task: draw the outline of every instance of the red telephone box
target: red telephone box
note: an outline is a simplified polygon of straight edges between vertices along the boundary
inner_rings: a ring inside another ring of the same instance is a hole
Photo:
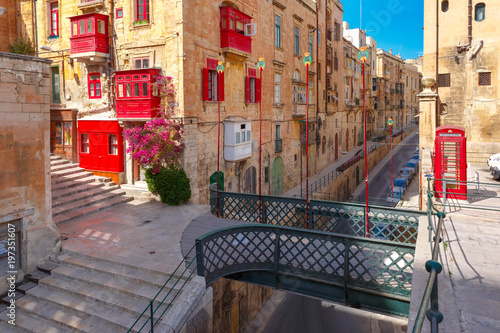
[[[435,177],[436,197],[444,197],[442,192],[446,192],[446,197],[463,200],[467,200],[467,183],[466,145],[465,128],[457,126],[441,126],[436,129],[435,150],[435,159],[434,163],[435,173]],[[443,181],[446,181],[446,189],[443,188]]]

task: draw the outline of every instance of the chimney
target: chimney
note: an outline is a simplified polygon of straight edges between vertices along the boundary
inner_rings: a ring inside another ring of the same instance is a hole
[[[392,55],[393,54],[392,49],[389,49],[389,53]]]

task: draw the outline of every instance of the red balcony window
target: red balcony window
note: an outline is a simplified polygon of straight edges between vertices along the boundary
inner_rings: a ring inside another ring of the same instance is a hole
[[[71,58],[76,58],[81,59],[82,62],[95,61],[106,61],[109,51],[108,24],[109,21],[108,16],[96,13],[92,13],[71,17],[71,36],[70,40],[71,44],[70,54]]]
[[[245,25],[251,23],[251,16],[245,14],[232,7],[226,6],[220,7],[220,16],[221,44],[221,48],[232,48],[247,53],[251,53],[251,36],[245,36]]]
[[[88,75],[88,86],[89,98],[92,99],[100,99],[101,97],[101,90],[100,73],[92,73]]]
[[[159,69],[149,68],[145,69],[138,69],[116,72],[116,106],[117,118],[121,119],[146,120],[156,117],[160,102],[157,90],[154,84],[156,78],[159,74]]]
[[[218,61],[213,59],[207,59],[207,68],[203,68],[203,101],[218,101],[218,97],[222,101],[224,101],[224,73],[218,74],[216,69],[217,67]],[[220,77],[220,82],[218,82],[218,77]]]
[[[58,36],[59,34],[59,26],[58,22],[59,20],[59,15],[58,2],[54,2],[50,4],[51,15],[50,18],[51,30],[50,28],[51,34],[51,36]]]

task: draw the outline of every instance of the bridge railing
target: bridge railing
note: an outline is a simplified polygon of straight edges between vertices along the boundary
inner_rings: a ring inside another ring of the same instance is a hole
[[[196,239],[196,248],[198,260],[198,275],[205,277],[207,285],[221,277],[248,271],[268,272],[273,277],[266,280],[260,274],[257,279],[264,284],[292,291],[325,297],[325,290],[320,290],[322,285],[333,285],[340,288],[333,300],[348,303],[362,294],[378,295],[393,300],[397,306],[386,307],[395,313],[408,315],[415,250],[415,245],[390,242],[382,240],[304,230],[272,225],[253,224],[220,229]],[[372,309],[377,309],[387,305],[379,300],[370,304]],[[314,281],[318,283],[315,288],[308,288],[308,283],[299,281]],[[299,279],[290,284],[292,277]],[[357,299],[367,299],[365,296]],[[332,297],[330,292],[327,297]]]
[[[361,237],[366,237],[366,222],[365,205],[361,204],[315,200],[310,199],[308,221],[306,211],[306,200],[301,198],[293,198],[269,196],[262,196],[262,216],[259,220],[259,195],[219,191],[220,217],[251,222],[277,225],[298,228],[308,228],[312,230],[344,234]],[[369,223],[369,237],[404,243],[416,243],[419,217],[425,216],[425,212],[376,206],[370,206],[368,215]],[[216,189],[211,187],[211,213],[216,214]]]
[[[194,274],[197,261],[196,255],[188,262],[182,260],[167,280],[130,328],[127,332],[142,332],[143,329],[150,333],[154,333],[155,326],[157,325],[163,316],[180,294],[184,287],[190,280]],[[195,248],[194,244],[186,256],[187,258]]]
[[[438,287],[438,275],[442,270],[442,265],[438,261],[439,249],[439,245],[442,241],[441,236],[444,222],[445,214],[444,212],[438,210],[433,204],[432,199],[434,196],[431,189],[431,180],[429,177],[428,182],[428,197],[427,208],[429,236],[429,240],[432,250],[432,258],[426,262],[425,267],[429,273],[429,277],[424,292],[412,332],[415,333],[420,333],[426,318],[427,317],[430,322],[431,330],[432,333],[438,333],[438,324],[443,321],[443,315],[439,310]],[[438,219],[437,225],[433,222],[436,215]],[[431,304],[430,308],[428,308],[430,302]],[[434,233],[434,237],[432,237],[432,233]]]

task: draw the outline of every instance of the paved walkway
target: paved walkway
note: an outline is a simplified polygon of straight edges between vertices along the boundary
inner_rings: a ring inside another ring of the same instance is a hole
[[[440,332],[495,333],[500,331],[500,182],[493,180],[490,175],[486,166],[472,166],[473,171],[478,171],[480,178],[480,182],[498,184],[496,188],[485,185],[479,185],[479,192],[497,198],[475,199],[474,205],[497,207],[498,211],[479,210],[464,208],[464,202],[454,202],[451,213],[449,207],[444,222],[444,242],[440,251],[439,261],[443,264],[443,270],[439,277],[439,307],[444,315],[444,319],[439,328]],[[424,268],[425,261],[431,258],[430,247],[427,239],[428,235],[425,224],[419,230],[422,234],[417,245],[417,257],[414,267],[414,283],[412,291],[412,305],[409,329],[413,328],[413,322],[428,275]],[[409,193],[409,204],[415,201],[416,194]],[[423,332],[429,332],[429,322],[425,321]],[[469,187],[468,194],[477,193],[477,189]]]
[[[157,201],[142,202],[136,200],[105,210],[99,213],[81,217],[72,221],[58,225],[60,231],[63,238],[62,247],[68,250],[99,258],[103,258],[117,262],[135,266],[148,270],[171,272],[182,260],[180,241],[183,232],[187,225],[196,217],[209,211],[209,206],[205,205],[188,204],[176,207],[166,205]]]

